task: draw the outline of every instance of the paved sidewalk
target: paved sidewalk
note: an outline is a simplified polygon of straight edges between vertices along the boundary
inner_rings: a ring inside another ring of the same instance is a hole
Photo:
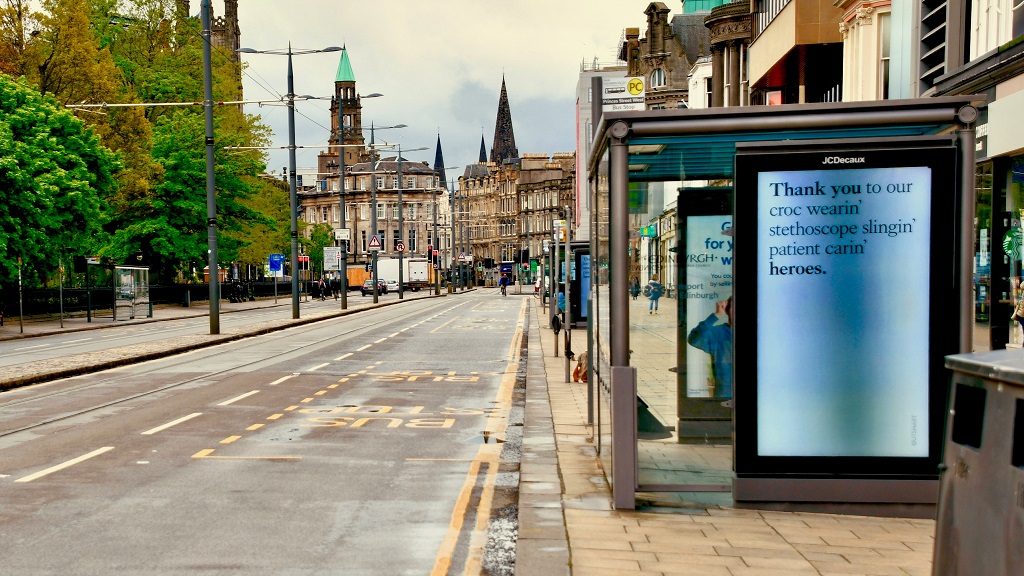
[[[537,530],[553,534],[552,477],[556,467],[569,566],[546,565],[544,571],[535,571],[529,558],[518,560],[518,574],[572,574],[576,576],[649,575],[763,576],[804,574],[930,576],[935,522],[927,520],[750,510],[693,501],[674,507],[659,506],[620,512],[612,509],[610,488],[606,482],[593,444],[593,429],[586,424],[586,386],[564,381],[564,356],[554,357],[554,336],[536,299],[531,316],[529,357],[531,370],[537,357],[543,350],[547,403],[528,393],[527,424],[521,485],[521,548],[529,549],[534,532],[531,519],[539,516],[545,524]],[[545,416],[542,404],[549,406],[553,440],[535,436],[545,428],[534,419]],[[655,347],[654,343],[631,342],[634,352]],[[552,467],[547,456],[550,445],[558,463]],[[549,549],[547,560],[557,560],[558,551]],[[542,349],[534,348],[535,337]]]

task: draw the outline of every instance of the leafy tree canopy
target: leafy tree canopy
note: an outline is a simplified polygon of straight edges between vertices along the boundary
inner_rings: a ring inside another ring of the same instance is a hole
[[[58,260],[65,254],[89,254],[98,248],[94,243],[103,223],[101,198],[111,194],[116,185],[114,177],[120,166],[116,156],[101,144],[97,135],[51,97],[42,96],[23,81],[16,81],[5,75],[0,75],[0,214],[0,282],[15,282],[18,277],[17,261],[21,257],[23,281],[32,284],[39,282],[57,269]]]

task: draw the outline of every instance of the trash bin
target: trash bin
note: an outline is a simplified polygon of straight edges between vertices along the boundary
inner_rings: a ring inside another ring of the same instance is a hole
[[[998,576],[1024,574],[1024,354],[1019,350],[1000,350],[988,352],[948,356],[945,365],[952,371],[952,388],[946,430],[939,498],[933,571],[934,576],[975,575]]]

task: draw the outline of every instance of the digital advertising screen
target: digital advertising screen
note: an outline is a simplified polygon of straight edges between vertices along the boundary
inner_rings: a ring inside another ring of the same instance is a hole
[[[800,150],[737,155],[735,225],[737,272],[735,355],[743,371],[737,373],[737,468],[827,472],[848,471],[872,472],[868,459],[886,459],[885,473],[935,472],[941,437],[945,380],[942,357],[957,352],[956,232],[955,150],[949,146],[921,148]]]
[[[727,308],[732,294],[732,214],[724,215],[695,215],[686,217],[686,276],[685,295],[687,344],[686,397],[692,398],[709,397],[731,398],[732,394],[732,337]]]

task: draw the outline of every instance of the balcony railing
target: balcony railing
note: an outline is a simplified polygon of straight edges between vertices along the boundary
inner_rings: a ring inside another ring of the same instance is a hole
[[[755,9],[753,15],[753,37],[756,39],[771,23],[778,15],[792,0],[755,0]]]

